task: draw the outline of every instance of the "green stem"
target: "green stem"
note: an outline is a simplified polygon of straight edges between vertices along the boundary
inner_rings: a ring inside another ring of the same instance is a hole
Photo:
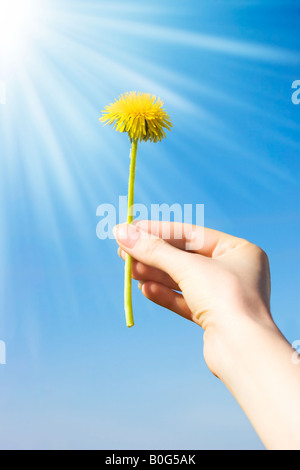
[[[124,295],[124,303],[126,322],[128,327],[134,326],[132,303],[131,284],[132,286],[132,259],[130,255],[126,254],[125,267]],[[129,177],[128,192],[128,199],[127,222],[129,224],[131,224],[133,220],[134,206],[134,190],[135,174],[136,160],[138,141],[133,139],[131,149],[131,157]]]

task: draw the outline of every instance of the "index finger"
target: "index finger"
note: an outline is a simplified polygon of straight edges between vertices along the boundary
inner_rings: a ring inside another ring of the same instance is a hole
[[[194,252],[209,257],[219,256],[222,252],[222,246],[230,244],[232,248],[241,242],[241,239],[219,231],[201,226],[176,222],[172,222],[145,220],[132,222],[142,230],[161,238],[172,245],[182,250]]]

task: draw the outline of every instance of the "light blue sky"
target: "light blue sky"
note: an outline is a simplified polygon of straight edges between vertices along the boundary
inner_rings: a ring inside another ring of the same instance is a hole
[[[202,330],[148,302],[134,284],[133,295],[136,326],[127,330],[123,319],[123,267],[114,240],[99,241],[96,236],[96,207],[102,203],[115,203],[127,192],[129,142],[126,137],[100,125],[98,118],[103,107],[124,91],[141,90],[161,96],[175,126],[164,143],[139,145],[136,179],[136,203],[205,204],[205,225],[249,239],[263,247],[270,256],[273,283],[272,310],[276,321],[290,341],[300,338],[299,161],[299,129],[300,107],[291,104],[292,82],[300,77],[299,9],[293,1],[173,0],[147,2],[127,1],[40,0],[41,11],[19,58],[2,60],[0,78],[7,83],[7,105],[0,105],[0,257],[0,337],[7,345],[7,366],[0,366],[0,449],[22,448],[187,449],[259,449],[263,447],[248,421],[225,387],[207,371],[202,355]]]

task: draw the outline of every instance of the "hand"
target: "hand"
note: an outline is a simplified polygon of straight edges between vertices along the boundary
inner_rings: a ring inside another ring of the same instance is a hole
[[[130,226],[124,225],[118,226],[115,232],[120,249],[120,255],[124,258],[125,252],[131,255],[135,260],[133,264],[133,278],[143,281],[142,292],[149,299],[204,327],[204,356],[209,369],[221,379],[242,407],[268,449],[300,449],[300,440],[298,433],[300,422],[300,370],[299,361],[292,361],[295,352],[280,332],[273,321],[270,313],[270,279],[268,258],[260,248],[244,240],[212,230],[193,226],[155,222],[140,221]],[[204,243],[193,252],[186,251],[185,246],[193,239],[201,239],[204,234]],[[169,229],[169,237],[163,236]]]
[[[223,379],[223,362],[226,343],[231,341],[233,336],[238,335],[242,326],[252,322],[273,326],[270,311],[270,279],[268,258],[262,250],[248,241],[213,230],[189,225],[163,223],[152,221],[139,221],[131,225],[119,225],[116,231],[117,241],[120,247],[119,253],[124,260],[127,252],[134,258],[132,270],[133,278],[142,281],[142,293],[150,300],[200,325],[204,330],[204,356],[210,370],[216,375]],[[195,252],[185,251],[185,246],[192,239],[205,240]],[[161,236],[169,231],[167,238]]]

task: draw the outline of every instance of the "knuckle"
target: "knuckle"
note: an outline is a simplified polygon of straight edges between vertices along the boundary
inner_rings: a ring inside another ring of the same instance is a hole
[[[151,239],[147,245],[147,256],[151,258],[158,255],[156,254],[161,250],[162,244],[163,243],[161,239],[157,238],[153,239]]]
[[[269,266],[269,259],[267,254],[263,249],[258,246],[254,245],[256,254],[258,260],[262,266],[267,267]]]
[[[267,254],[263,249],[259,248],[260,252],[260,257],[263,263],[267,265],[269,264],[269,259]]]

